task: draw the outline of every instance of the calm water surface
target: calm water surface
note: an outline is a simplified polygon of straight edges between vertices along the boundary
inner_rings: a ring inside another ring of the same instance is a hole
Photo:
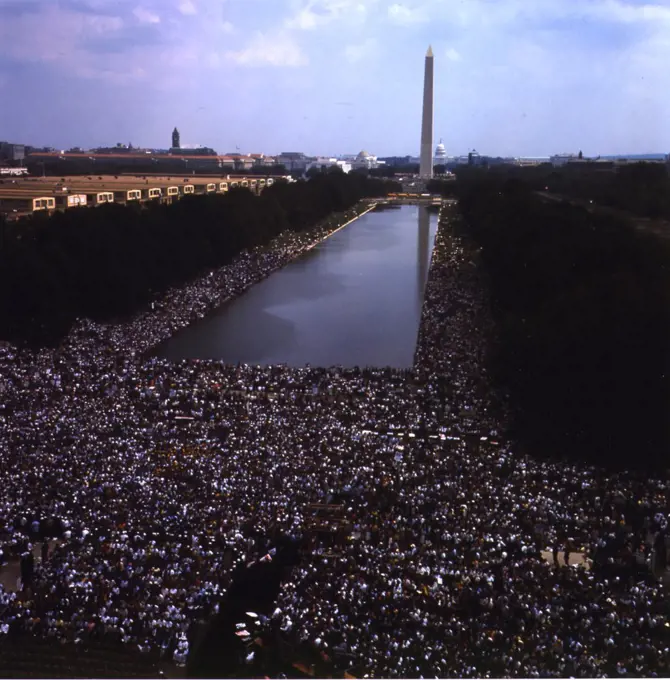
[[[158,348],[157,355],[173,360],[196,358],[222,360],[226,362],[265,365],[283,363],[292,366],[390,366],[407,369],[412,365],[421,313],[423,296],[437,224],[437,215],[420,206],[407,205],[396,209],[370,212],[324,241],[300,258],[256,285],[237,298],[226,303],[200,321],[177,333]]]

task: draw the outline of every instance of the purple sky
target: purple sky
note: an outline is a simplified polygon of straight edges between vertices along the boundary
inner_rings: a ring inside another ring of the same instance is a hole
[[[314,154],[358,153],[362,148],[379,155],[419,154],[423,58],[430,43],[435,54],[435,144],[443,137],[448,154],[466,153],[470,148],[491,155],[541,155],[582,149],[585,154],[670,151],[670,0],[645,3],[620,0],[229,0],[0,0],[0,139],[63,148],[133,142],[135,146],[168,147],[173,126],[179,127],[184,145],[210,145],[222,153],[233,151],[274,153],[293,150]]]

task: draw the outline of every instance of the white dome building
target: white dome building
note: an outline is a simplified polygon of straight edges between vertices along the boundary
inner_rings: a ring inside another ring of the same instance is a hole
[[[354,168],[364,168],[369,169],[378,167],[377,157],[372,155],[364,150],[357,155],[355,160],[352,164]]]
[[[435,150],[434,159],[434,165],[446,163],[447,157],[445,147],[441,139]]]

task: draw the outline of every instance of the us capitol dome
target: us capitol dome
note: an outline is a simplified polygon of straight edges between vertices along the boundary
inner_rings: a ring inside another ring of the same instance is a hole
[[[440,143],[437,146],[435,150],[435,160],[442,160],[446,159],[446,152],[444,144],[442,143],[442,139],[440,139]]]

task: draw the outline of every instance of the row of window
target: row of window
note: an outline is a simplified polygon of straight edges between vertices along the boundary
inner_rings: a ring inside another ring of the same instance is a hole
[[[52,210],[56,208],[56,197],[40,197],[31,199],[33,211],[46,210]],[[95,201],[98,204],[114,201],[114,192],[100,192],[96,194]],[[78,194],[67,196],[67,206],[86,205],[86,198],[81,199]],[[142,194],[140,189],[126,190],[126,200],[141,200]],[[230,182],[230,188],[256,186],[256,180],[243,180],[239,182]],[[160,188],[149,188],[148,199],[160,198],[164,191]],[[187,185],[183,187],[183,194],[195,194],[195,185]],[[167,187],[167,196],[174,196],[179,194],[179,187]],[[218,187],[220,192],[226,192],[229,187],[228,182],[221,182]],[[210,183],[206,185],[206,192],[214,192],[217,188],[215,183]],[[259,180],[260,185],[266,184],[265,180]],[[271,185],[274,180],[268,179],[267,184]]]

